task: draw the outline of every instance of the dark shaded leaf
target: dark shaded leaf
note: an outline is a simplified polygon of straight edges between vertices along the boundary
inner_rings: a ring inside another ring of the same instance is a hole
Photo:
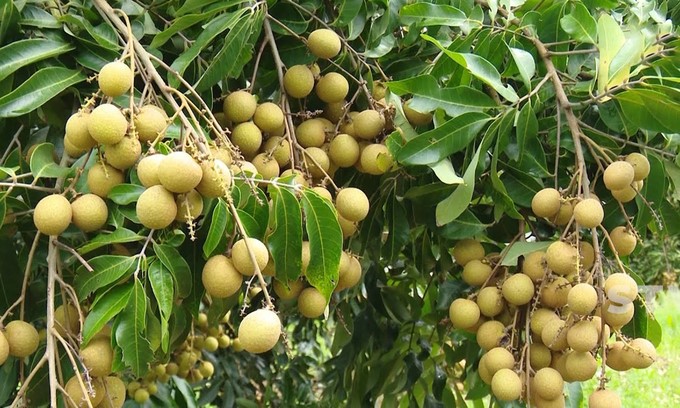
[[[301,273],[302,265],[302,216],[300,204],[294,193],[287,189],[272,184],[270,188],[274,208],[273,231],[268,240],[268,245],[271,252],[276,270],[276,278],[285,284],[289,281],[298,279]]]

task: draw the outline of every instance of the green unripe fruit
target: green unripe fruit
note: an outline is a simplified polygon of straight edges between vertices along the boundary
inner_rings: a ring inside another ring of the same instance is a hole
[[[315,288],[310,287],[303,290],[298,297],[298,311],[304,316],[308,318],[316,318],[324,314],[327,304],[327,302],[324,296]]]
[[[630,164],[634,170],[634,181],[640,181],[644,179],[649,175],[650,171],[650,164],[647,158],[643,155],[639,153],[632,153],[625,157],[625,161]]]
[[[203,361],[199,367],[199,370],[201,374],[204,378],[208,378],[212,376],[214,373],[214,367],[212,363],[208,361]]]
[[[260,174],[264,180],[270,180],[274,178],[279,176],[280,168],[278,162],[272,157],[271,157],[266,153],[260,153],[253,158],[252,163],[256,167],[258,174]]]
[[[158,174],[159,180],[162,186],[169,191],[175,193],[187,193],[196,187],[199,183],[203,175],[201,167],[188,153],[181,151],[177,151],[171,153],[163,158],[158,165]]]
[[[143,105],[140,109],[139,113],[134,117],[135,129],[138,134],[139,140],[144,143],[153,142],[157,139],[162,139],[167,127],[167,116],[164,110],[159,107],[152,105]]]
[[[119,61],[111,62],[103,66],[98,75],[98,83],[100,88],[105,95],[109,97],[116,97],[124,94],[131,88],[134,77],[133,73],[126,63]]]
[[[368,109],[359,113],[353,118],[354,132],[354,136],[358,138],[368,140],[373,139],[378,136],[385,126],[385,119],[383,115],[376,110]]]
[[[480,315],[480,308],[475,302],[468,299],[455,299],[451,304],[449,308],[449,318],[455,328],[462,329],[467,329],[473,327],[479,321]]]
[[[504,311],[505,303],[501,290],[493,286],[488,286],[480,290],[477,297],[476,302],[480,310],[481,314],[487,317],[495,317]]]
[[[77,112],[70,117],[66,123],[65,130],[65,138],[68,138],[73,145],[77,148],[87,150],[96,146],[97,142],[93,139],[88,130],[88,125],[90,114],[89,112]]]
[[[101,104],[94,109],[89,116],[88,121],[88,130],[93,139],[100,144],[109,145],[115,144],[121,141],[127,132],[128,124],[127,119],[115,105],[109,104]]]
[[[262,271],[266,266],[269,260],[269,253],[266,245],[256,238],[249,238],[245,239],[241,239],[234,243],[232,250],[232,261],[235,268],[242,274],[246,276],[251,276],[255,274],[255,266],[252,262],[248,248],[252,251],[256,261],[259,270]]]
[[[627,256],[631,254],[635,249],[637,241],[636,236],[624,226],[620,226],[613,229],[609,234],[614,248],[619,256]]]
[[[136,163],[141,154],[142,149],[139,140],[133,137],[124,137],[121,141],[113,145],[107,145],[105,148],[105,159],[110,165],[118,169],[123,170],[130,168]]]
[[[381,175],[391,168],[393,163],[393,160],[386,146],[382,144],[368,144],[361,152],[360,159],[361,169],[366,173],[374,175]]]
[[[212,336],[209,336],[204,340],[203,349],[209,352],[214,352],[218,349],[219,345],[218,339]]]
[[[106,198],[108,194],[113,187],[123,183],[124,181],[124,174],[120,171],[107,164],[97,163],[88,170],[87,183],[90,192],[99,196],[99,197]]]
[[[145,190],[140,196],[136,205],[136,213],[141,224],[150,229],[163,229],[170,225],[175,219],[177,215],[177,207],[174,196],[162,186],[156,185]]]
[[[255,113],[257,106],[257,100],[253,95],[245,91],[236,91],[226,97],[223,102],[223,110],[226,119],[235,123],[245,122],[251,119]]]
[[[284,86],[286,94],[294,98],[304,98],[311,93],[314,87],[314,76],[311,70],[305,65],[294,65],[285,72],[284,79]]]
[[[9,347],[8,353],[12,356],[20,358],[26,357],[32,354],[37,350],[39,343],[39,334],[32,324],[17,319],[6,324],[4,335]]]
[[[612,190],[620,190],[631,185],[635,178],[635,170],[631,163],[624,161],[615,161],[606,168],[603,174],[603,180],[607,189]]]
[[[251,122],[245,122],[236,126],[232,131],[231,140],[240,150],[245,157],[253,157],[258,151],[262,143],[262,133],[259,127]]]
[[[71,204],[73,224],[84,232],[89,232],[98,230],[105,225],[108,215],[108,208],[105,201],[95,194],[86,194],[74,200]]]
[[[137,390],[136,390],[134,394],[134,400],[139,404],[144,404],[150,397],[150,393],[145,389],[141,388]]]
[[[518,274],[513,275],[506,279],[502,286],[502,293],[507,302],[516,306],[520,306],[529,303],[533,297],[534,291],[534,285],[532,280],[525,274],[518,273]]]
[[[333,31],[329,29],[317,29],[308,35],[307,46],[312,54],[319,58],[326,59],[331,59],[339,54],[342,45],[339,36]]]
[[[357,222],[361,221],[367,216],[369,209],[369,201],[365,193],[360,189],[349,187],[341,190],[337,193],[336,200],[336,208],[340,216],[350,221]]]
[[[208,259],[202,271],[202,282],[208,294],[214,298],[225,298],[230,296],[237,292],[242,287],[243,277],[236,269],[230,259],[222,255],[216,255]]]
[[[339,167],[351,167],[356,163],[360,155],[360,149],[358,144],[352,136],[345,134],[338,134],[330,143],[328,154],[333,163],[334,163]]]
[[[318,119],[309,119],[302,122],[296,129],[296,137],[299,144],[304,147],[320,147],[324,144],[326,136],[324,122]]]
[[[317,95],[323,102],[330,103],[339,102],[345,99],[349,91],[349,84],[346,78],[340,74],[334,72],[330,72],[319,79],[315,89]]]
[[[280,136],[271,136],[264,144],[263,149],[266,153],[271,155],[277,162],[279,164],[279,168],[286,166],[290,163],[291,154],[289,141],[285,138]]]
[[[158,173],[158,168],[160,163],[164,158],[165,156],[161,154],[154,154],[141,159],[137,165],[137,175],[142,185],[147,188],[156,185],[160,184]]]
[[[72,218],[72,212],[71,205],[67,199],[63,196],[58,194],[52,194],[41,199],[36,206],[33,215],[33,220],[36,227],[40,233],[50,236],[59,235],[67,229],[71,222]]]
[[[585,228],[594,228],[600,225],[604,217],[604,211],[600,202],[598,199],[590,198],[581,201],[574,206],[574,217],[576,222],[581,226]]]
[[[274,132],[283,126],[285,118],[283,112],[279,106],[270,102],[266,102],[259,105],[254,113],[253,122],[264,132]]]
[[[561,197],[560,192],[553,188],[544,188],[536,193],[532,199],[531,207],[533,212],[537,217],[550,218],[556,215],[560,209]]]
[[[463,239],[465,240],[458,241],[451,251],[455,261],[458,265],[465,266],[470,261],[474,259],[479,260],[483,259],[485,255],[485,250],[479,241],[472,239]]]
[[[325,177],[328,173],[330,168],[330,160],[326,152],[320,148],[316,147],[309,147],[304,150],[304,160],[311,175],[316,178],[321,178]]]
[[[238,333],[238,338],[231,344],[236,352],[240,347],[252,353],[262,353],[271,350],[277,343],[281,334],[281,323],[279,317],[274,311],[266,309],[260,309],[247,315],[242,321],[239,326]]]

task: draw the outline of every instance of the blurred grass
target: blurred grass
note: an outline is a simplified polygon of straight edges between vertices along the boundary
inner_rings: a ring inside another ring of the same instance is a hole
[[[676,288],[666,292],[658,293],[654,306],[654,313],[662,328],[662,341],[657,351],[659,358],[651,367],[641,370],[630,370],[626,372],[619,372],[608,369],[607,374],[610,380],[607,387],[617,392],[621,398],[623,407],[680,407],[680,291]],[[593,379],[583,384],[583,390],[584,400],[582,406],[587,408],[587,398],[598,385],[598,379]]]

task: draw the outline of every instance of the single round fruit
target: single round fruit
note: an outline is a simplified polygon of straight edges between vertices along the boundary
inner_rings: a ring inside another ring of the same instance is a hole
[[[51,236],[59,235],[67,229],[72,220],[72,212],[71,205],[67,199],[63,196],[58,194],[52,194],[41,199],[35,207],[33,215],[33,220],[36,227],[40,233]]]
[[[530,322],[530,328],[532,333],[539,338],[541,338],[543,330],[546,324],[551,320],[560,318],[553,310],[545,308],[539,308],[534,311],[531,315]]]
[[[644,179],[649,175],[650,171],[650,164],[647,158],[643,155],[639,153],[634,152],[625,157],[625,161],[633,167],[634,171],[633,181],[640,181]]]
[[[613,245],[613,249],[617,252],[619,256],[627,256],[631,254],[635,249],[637,243],[637,239],[635,235],[624,226],[620,226],[615,228],[611,231],[609,235]]]
[[[336,124],[342,119],[345,114],[346,109],[347,101],[343,100],[342,101],[331,103],[325,105],[323,113],[324,117],[333,123]]]
[[[294,98],[304,98],[310,94],[314,86],[314,76],[311,70],[305,65],[294,65],[285,72],[284,79],[284,86],[286,94]]]
[[[545,324],[541,334],[541,340],[546,346],[552,350],[565,350],[568,345],[567,338],[568,330],[567,323],[560,319],[552,319],[545,323]]]
[[[315,318],[323,315],[327,305],[327,302],[325,298],[316,288],[309,287],[301,291],[298,297],[298,311],[304,316],[308,318]]]
[[[32,354],[37,350],[39,342],[39,336],[37,330],[29,323],[19,320],[15,320],[8,323],[5,327],[5,337],[9,346],[9,355],[20,358],[26,357]]]
[[[591,394],[588,400],[588,408],[622,408],[622,403],[618,395],[614,392],[610,390],[606,389],[600,389],[602,390],[597,390]]]
[[[203,198],[199,192],[195,190],[193,190],[188,193],[178,195],[175,202],[177,207],[177,214],[175,220],[186,223],[194,220],[202,214],[203,208]]]
[[[451,304],[449,308],[449,317],[454,327],[460,329],[467,329],[472,327],[479,321],[480,315],[480,308],[475,302],[468,299],[456,299]]]
[[[595,308],[598,302],[598,295],[596,289],[591,285],[587,283],[579,283],[571,288],[568,293],[567,302],[569,308],[572,312],[582,316],[590,314]]]
[[[145,190],[140,196],[136,205],[136,213],[141,224],[150,229],[163,229],[170,225],[175,219],[178,211],[174,196],[162,186],[156,185]]]
[[[165,156],[161,154],[153,154],[142,158],[137,165],[137,175],[142,185],[147,188],[155,185],[159,185],[160,181],[158,175],[158,166]]]
[[[136,390],[133,397],[134,401],[138,403],[139,404],[143,404],[147,401],[148,401],[150,397],[150,393],[147,389],[141,388],[137,390]]]
[[[90,342],[87,346],[80,350],[80,355],[84,365],[88,370],[90,375],[97,377],[103,377],[108,375],[111,373],[113,358],[113,350],[111,346],[111,340],[105,337],[90,341]]]
[[[571,286],[568,280],[563,277],[558,276],[548,283],[544,285],[542,291],[541,289],[540,298],[541,302],[544,306],[552,308],[560,308],[566,305],[568,301],[568,296]]]
[[[354,137],[346,134],[338,134],[330,143],[329,153],[328,154],[331,160],[339,167],[345,168],[353,166],[359,159],[360,155],[360,148]]]
[[[327,188],[320,186],[316,186],[311,189],[315,192],[322,198],[329,202],[330,203],[332,203],[333,199],[333,198],[330,192]]]
[[[200,366],[199,369],[200,373],[202,374],[204,378],[211,378],[214,373],[214,367],[212,363],[208,361],[203,361]]]
[[[103,66],[98,75],[98,83],[101,90],[107,97],[116,97],[124,94],[131,88],[134,79],[134,75],[131,69],[124,63],[120,61],[114,61]]]
[[[485,250],[479,241],[472,239],[463,239],[465,240],[458,241],[452,250],[452,254],[456,263],[464,267],[470,260],[480,260],[484,258],[485,254]]]
[[[489,264],[479,260],[472,260],[465,265],[463,271],[462,275],[462,279],[467,283],[472,286],[480,286],[487,281],[490,276],[492,272],[492,268]]]
[[[502,339],[506,334],[505,331],[505,327],[500,321],[490,320],[481,324],[478,329],[476,335],[476,339],[479,346],[486,351],[499,346]]]
[[[187,193],[196,187],[199,183],[203,175],[201,167],[188,153],[181,151],[175,151],[164,157],[158,166],[158,176],[162,186],[169,191],[175,193]]]
[[[201,173],[201,179],[196,188],[201,195],[208,198],[215,198],[227,195],[232,185],[232,181],[233,179],[231,171],[225,163],[218,159],[211,160],[213,161],[207,160],[200,163]]]
[[[104,395],[102,401],[97,407],[100,408],[121,408],[125,402],[126,396],[126,387],[123,381],[119,377],[113,376],[107,376],[102,379],[104,391]]]
[[[80,111],[70,116],[65,126],[65,138],[68,138],[75,147],[79,149],[87,150],[97,145],[97,142],[93,139],[88,130],[88,123],[90,115],[89,112]]]
[[[84,232],[89,232],[98,230],[105,225],[108,215],[108,208],[105,201],[97,195],[89,193],[79,197],[71,203],[72,215],[73,224]]]
[[[614,198],[618,201],[622,203],[627,203],[633,200],[642,189],[644,185],[644,181],[640,180],[641,181],[634,181],[631,186],[628,186],[620,190],[612,190],[611,193]]]
[[[563,394],[564,380],[558,371],[550,367],[546,367],[538,370],[535,375],[532,385],[541,398],[548,400],[554,400]]]
[[[497,399],[504,401],[513,401],[520,398],[522,390],[522,382],[517,373],[512,370],[504,367],[493,375],[491,385],[492,392]]]
[[[315,119],[309,119],[302,122],[296,127],[296,137],[299,144],[303,147],[320,147],[324,144],[326,137],[326,132],[324,122],[317,118]]]
[[[64,144],[64,151],[69,157],[73,158],[77,158],[83,155],[87,150],[76,146],[73,144],[68,136],[65,136],[63,140]],[[26,161],[30,161],[29,157]],[[32,147],[37,146],[33,145]]]
[[[376,110],[368,109],[359,113],[353,118],[354,132],[355,132],[354,136],[361,139],[368,140],[376,138],[385,127],[385,117]]]
[[[593,355],[589,352],[578,352],[574,351],[567,356],[565,366],[566,370],[569,374],[568,377],[574,381],[586,381],[593,378],[597,370],[598,364]]]
[[[247,315],[240,323],[238,331],[238,338],[234,341],[233,345],[236,350],[236,342],[246,350],[252,353],[262,353],[271,350],[277,343],[281,334],[281,323],[279,317],[274,311],[266,309],[260,309]]]
[[[4,364],[7,359],[9,355],[9,344],[3,331],[0,331],[0,365]]]
[[[544,188],[536,193],[533,198],[531,203],[532,211],[537,217],[550,218],[556,215],[560,209],[561,201],[561,195],[555,188]]]
[[[606,300],[602,306],[602,317],[608,325],[615,329],[621,328],[632,320],[634,313],[634,306],[632,302],[627,303],[623,305],[619,305],[612,303],[610,300]]]
[[[349,264],[345,273],[344,273],[339,276],[338,283],[334,291],[339,291],[344,289],[353,287],[357,285],[361,279],[362,275],[362,270],[361,265],[359,261],[355,256],[349,256]]]
[[[210,352],[215,352],[219,347],[219,343],[216,337],[210,336],[209,336],[205,338],[202,348],[207,351]]]
[[[231,296],[241,288],[243,279],[241,274],[237,271],[230,259],[222,255],[216,255],[208,259],[202,271],[202,281],[206,291],[212,298],[225,298]]]
[[[410,100],[403,105],[404,114],[409,123],[413,126],[422,126],[430,124],[432,121],[433,115],[429,112],[421,112],[414,109],[410,107]],[[382,99],[381,97],[377,99]]]
[[[626,304],[634,301],[638,295],[638,286],[635,280],[625,273],[613,273],[605,281],[605,294],[610,301],[616,304]]]
[[[72,304],[63,304],[54,309],[54,320],[55,322],[54,327],[61,336],[64,337],[69,333],[76,336],[80,327],[78,310]]]
[[[539,342],[531,343],[530,356],[530,365],[532,369],[537,370],[550,366],[552,359],[552,354],[549,348],[543,344]]]
[[[255,272],[255,266],[252,261],[249,250],[253,252],[259,270],[262,271],[266,266],[269,261],[269,253],[266,245],[256,238],[248,238],[246,239],[241,239],[234,243],[232,247],[232,261],[235,268],[242,274],[246,276],[252,276]]]
[[[335,205],[339,215],[345,219],[350,221],[357,222],[362,221],[368,214],[370,206],[369,201],[365,193],[361,189],[351,187],[341,189],[337,194]]]
[[[88,123],[88,131],[94,140],[101,144],[108,145],[116,144],[121,141],[127,132],[128,124],[127,120],[118,107],[111,104],[101,104],[94,109],[89,116]]]
[[[556,215],[550,218],[554,224],[558,226],[565,226],[569,223],[573,216],[574,206],[570,201],[566,201],[561,203],[560,207]]]
[[[143,143],[151,142],[162,139],[166,130],[168,118],[164,110],[158,106],[152,105],[144,105],[134,117],[135,130],[137,131],[139,140]]]
[[[325,59],[329,59],[333,58],[339,54],[342,45],[339,36],[333,31],[329,29],[317,29],[308,35],[307,46],[312,54],[319,58]]]
[[[612,190],[620,190],[628,186],[630,186],[634,179],[635,175],[635,169],[629,162],[623,161],[615,161],[606,168],[603,174],[603,180],[607,189]]]
[[[97,163],[88,170],[87,183],[90,192],[99,196],[99,197],[106,198],[112,188],[124,182],[124,176],[121,171],[107,164]]]
[[[502,293],[507,302],[516,306],[520,306],[529,303],[533,297],[535,288],[532,280],[525,274],[518,273],[518,274],[513,275],[506,279],[502,286]]]
[[[657,358],[657,352],[655,347],[649,340],[642,338],[635,338],[624,347],[623,359],[626,365],[632,368],[641,369],[651,366]]]
[[[245,122],[239,124],[232,130],[231,141],[240,149],[241,153],[247,157],[253,157],[259,150],[262,143],[262,133],[259,127],[251,122]]]
[[[279,106],[271,102],[266,102],[258,105],[254,113],[253,122],[264,132],[273,132],[280,128],[284,125],[284,116],[283,112]]]
[[[589,270],[594,264],[595,256],[595,252],[593,246],[589,242],[585,241],[581,241],[580,246],[580,255],[582,268],[585,270]]]
[[[578,251],[574,247],[567,243],[560,241],[556,241],[549,246],[546,252],[546,260],[548,268],[557,274],[565,276],[573,273],[577,271]]]
[[[378,143],[373,144],[366,145],[361,151],[359,162],[361,166],[361,171],[373,175],[381,175],[387,172],[392,167],[393,159],[385,145]]]
[[[568,329],[567,340],[569,347],[575,351],[583,352],[591,350],[597,346],[599,338],[599,335],[594,323],[588,320],[584,320],[576,323]]]
[[[356,233],[357,229],[357,225],[355,222],[348,220],[344,218],[340,215],[338,213],[338,221],[342,230],[343,238],[344,239],[348,238],[352,236]]]
[[[107,145],[104,152],[106,161],[112,166],[118,169],[123,170],[130,168],[136,163],[141,154],[141,145],[138,139],[131,137],[124,137],[121,141],[113,145]]]
[[[291,157],[290,142],[286,138],[279,136],[273,136],[266,140],[263,146],[263,151],[272,156],[278,163],[280,168],[287,166],[290,162]]]
[[[266,153],[261,153],[256,155],[252,160],[253,165],[257,168],[258,174],[260,174],[264,180],[270,180],[279,176],[280,168],[278,162],[272,157]]]
[[[319,79],[315,87],[316,93],[320,100],[327,103],[332,103],[339,102],[345,99],[349,91],[349,84],[346,78],[340,74],[334,72],[330,72]]]
[[[327,154],[323,149],[316,147],[309,147],[304,150],[304,160],[311,175],[316,178],[323,178],[329,173],[330,167],[330,160]]]
[[[502,313],[505,307],[505,302],[500,289],[493,286],[488,286],[482,289],[481,289],[477,296],[476,302],[479,308],[481,314],[487,317],[494,317]]]
[[[529,254],[525,256],[522,266],[522,273],[528,276],[533,282],[537,282],[543,279],[545,275],[546,271],[545,258],[545,252],[541,251],[537,251]]]
[[[64,387],[65,392],[71,400],[67,404],[68,407],[72,407],[83,408],[88,407],[87,399],[93,407],[96,407],[103,401],[105,392],[103,386],[101,379],[94,379],[91,384],[92,386],[92,393],[90,394],[88,389],[88,385],[84,383],[87,393],[85,393],[81,387],[78,377],[78,373],[68,380]]]
[[[600,225],[604,217],[604,211],[599,200],[592,198],[588,198],[577,203],[574,208],[574,216],[575,220],[581,227],[588,228],[594,228]]]
[[[607,346],[607,355],[606,362],[607,366],[617,371],[626,371],[633,368],[627,364],[624,358],[625,351],[624,350],[625,346],[624,342],[619,340]]]
[[[226,119],[235,123],[246,122],[252,118],[257,108],[257,100],[253,95],[245,91],[237,91],[228,95],[223,102],[223,110]]]
[[[510,351],[503,347],[496,347],[486,352],[485,364],[484,364],[491,377],[500,370],[503,369],[511,369],[515,366],[515,361],[514,357]]]

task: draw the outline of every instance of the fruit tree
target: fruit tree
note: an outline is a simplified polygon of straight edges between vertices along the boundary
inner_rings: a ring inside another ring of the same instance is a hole
[[[598,0],[302,1],[128,0],[0,1],[0,173],[0,405],[20,407],[381,406],[449,407],[483,403],[501,407],[576,407],[621,407],[619,392],[607,384],[614,372],[650,367],[656,359],[662,331],[647,306],[639,275],[629,267],[641,240],[666,247],[679,233],[680,61],[676,52],[677,2]],[[598,378],[597,391],[582,396],[580,381]]]

